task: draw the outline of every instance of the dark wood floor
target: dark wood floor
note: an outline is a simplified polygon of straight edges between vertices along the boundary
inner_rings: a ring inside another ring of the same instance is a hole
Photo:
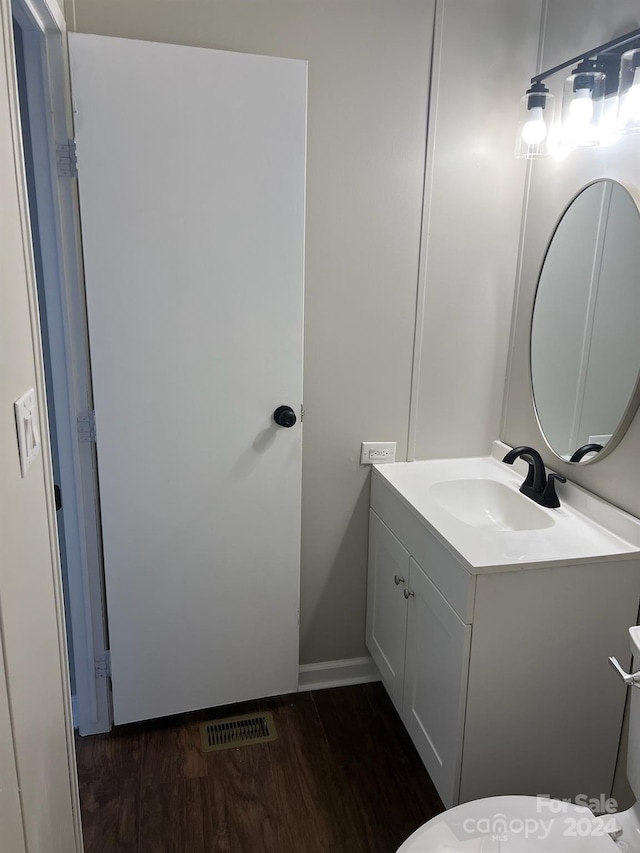
[[[408,834],[444,808],[387,695],[380,683],[296,694],[116,729],[110,734],[76,739],[86,853],[326,853],[394,853]],[[272,711],[278,734],[276,741],[205,754],[200,751],[199,723],[203,720],[256,711]]]

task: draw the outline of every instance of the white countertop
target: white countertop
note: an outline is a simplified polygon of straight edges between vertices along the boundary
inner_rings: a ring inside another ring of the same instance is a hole
[[[557,484],[557,492],[562,505],[557,509],[550,509],[534,504],[538,511],[547,515],[549,526],[540,529],[518,530],[501,529],[468,524],[446,509],[438,498],[438,488],[432,488],[436,484],[454,480],[496,480],[517,493],[527,471],[527,463],[519,459],[513,467],[502,462],[502,457],[510,448],[500,442],[494,442],[493,456],[374,465],[374,472],[423,522],[459,556],[472,572],[522,565],[532,568],[544,565],[578,562],[595,562],[637,558],[640,553],[640,520],[611,505],[572,483]]]

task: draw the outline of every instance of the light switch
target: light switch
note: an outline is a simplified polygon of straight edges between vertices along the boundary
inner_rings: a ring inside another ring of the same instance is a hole
[[[41,446],[35,390],[31,388],[14,403],[15,414],[18,438],[18,443],[22,477],[24,478],[30,466],[40,453]]]

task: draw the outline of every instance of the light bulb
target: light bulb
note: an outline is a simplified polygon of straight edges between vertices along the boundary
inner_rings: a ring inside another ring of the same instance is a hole
[[[594,108],[592,99],[591,90],[582,88],[576,90],[569,106],[569,114],[572,119],[581,124],[589,124],[593,118]]]
[[[549,135],[549,130],[553,125],[554,98],[541,81],[533,80],[531,86],[520,100],[520,105],[517,137],[515,151],[516,157],[530,159],[548,156],[547,143]]]
[[[547,134],[547,127],[544,118],[544,110],[540,107],[535,107],[530,110],[530,119],[522,126],[522,139],[528,145],[533,145],[538,144],[544,140]]]

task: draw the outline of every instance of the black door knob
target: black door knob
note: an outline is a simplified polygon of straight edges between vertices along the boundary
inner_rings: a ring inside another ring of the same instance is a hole
[[[293,427],[297,420],[294,410],[289,406],[284,405],[278,407],[273,414],[273,418],[276,424],[282,427],[288,428]]]

